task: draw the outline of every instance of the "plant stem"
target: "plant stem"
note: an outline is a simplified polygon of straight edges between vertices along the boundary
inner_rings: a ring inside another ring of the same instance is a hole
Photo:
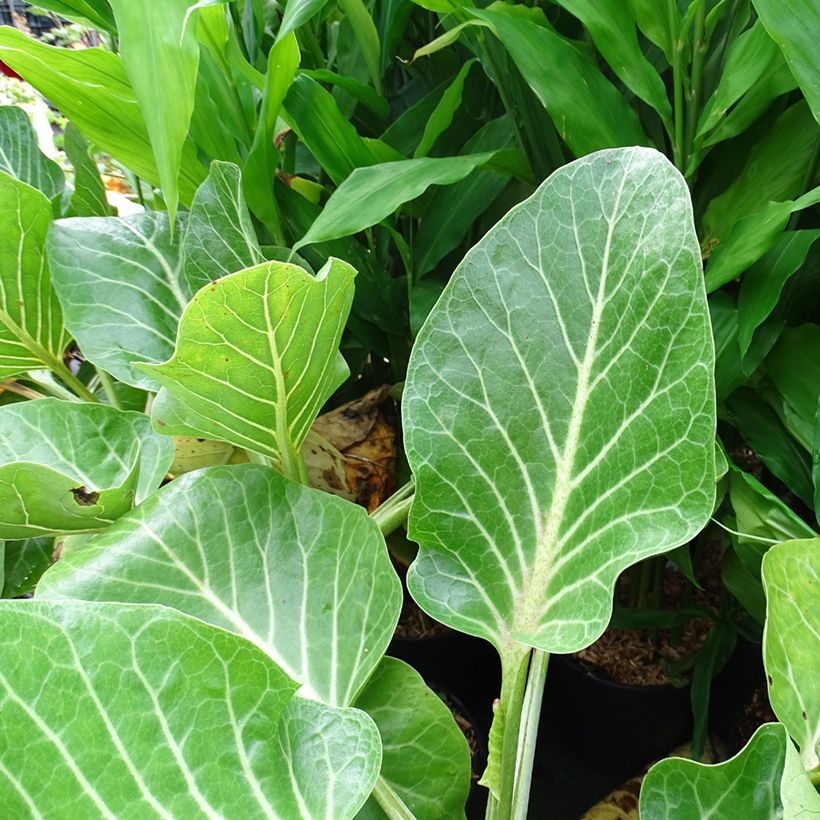
[[[690,87],[687,103],[685,148],[682,160],[685,166],[684,170],[688,172],[687,180],[693,175],[695,169],[689,169],[700,112],[703,86],[703,70],[705,57],[708,45],[705,38],[705,28],[706,6],[705,2],[698,7],[695,15]]]
[[[391,820],[415,820],[415,815],[411,812],[392,787],[386,782],[382,776],[379,776],[373,790],[372,794],[386,815]]]
[[[539,650],[533,650],[524,698],[518,744],[512,810],[513,820],[526,820],[528,807],[534,757],[549,658],[549,654]]]
[[[497,796],[491,791],[487,805],[486,820],[511,820],[518,753],[519,734],[531,651],[522,645],[513,643],[507,653],[502,654],[502,690],[493,723],[497,720],[502,720],[501,748],[495,752],[500,756]]]
[[[11,379],[0,382],[0,392],[9,392],[23,397],[29,399],[45,399],[47,396],[33,389],[19,383]]]
[[[389,535],[405,523],[415,493],[414,481],[412,480],[398,490],[370,514],[376,522],[384,536]]]
[[[100,368],[95,368],[100,382],[109,404],[113,407],[118,409],[122,409],[122,407],[118,397],[117,397],[113,380],[107,372]]]
[[[0,310],[0,324],[4,325],[20,342],[35,357],[57,376],[78,396],[87,402],[97,403],[97,399],[76,376],[72,373],[59,356],[54,354],[49,351],[13,320],[5,310]]]
[[[683,173],[684,169],[684,105],[683,82],[683,44],[680,40],[678,10],[676,0],[667,0],[669,30],[672,54],[674,116],[674,132],[672,148],[674,165]]]
[[[820,786],[820,766],[808,772],[807,773],[812,784],[816,786]]]

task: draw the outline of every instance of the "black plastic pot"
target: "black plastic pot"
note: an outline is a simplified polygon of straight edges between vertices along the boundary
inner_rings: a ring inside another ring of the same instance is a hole
[[[649,762],[664,755],[691,736],[692,725],[690,687],[626,685],[605,680],[590,673],[570,656],[554,655],[550,658],[545,706],[549,719],[541,721],[542,730],[553,731],[556,727],[562,734],[564,742],[591,766],[602,772],[627,777],[633,775]]]
[[[486,736],[492,719],[492,702],[500,695],[501,681],[500,661],[496,650],[487,641],[450,630],[433,637],[414,639],[394,637],[387,650],[387,654],[400,659],[414,667],[429,684],[439,687],[453,694],[473,715],[481,732]]]

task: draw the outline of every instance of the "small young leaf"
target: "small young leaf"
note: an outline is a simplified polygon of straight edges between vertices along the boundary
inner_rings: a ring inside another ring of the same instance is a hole
[[[211,424],[206,436],[259,452],[279,462],[293,459],[323,404],[347,376],[347,370],[337,350],[353,298],[354,270],[345,263],[332,258],[316,278],[293,264],[270,262],[226,276],[199,291],[184,311],[173,357],[161,365],[136,365]]]

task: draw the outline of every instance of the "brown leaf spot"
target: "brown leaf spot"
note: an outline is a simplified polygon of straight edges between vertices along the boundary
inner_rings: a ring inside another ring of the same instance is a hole
[[[81,506],[94,506],[98,502],[100,494],[95,491],[88,491],[86,487],[80,486],[81,487],[73,488],[71,491],[77,504]]]

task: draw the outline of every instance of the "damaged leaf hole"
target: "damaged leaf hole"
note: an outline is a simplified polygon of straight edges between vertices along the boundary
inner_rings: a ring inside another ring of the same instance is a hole
[[[100,496],[100,493],[96,491],[90,491],[84,486],[81,486],[73,489],[71,491],[77,504],[81,506],[93,506],[97,504]]]

